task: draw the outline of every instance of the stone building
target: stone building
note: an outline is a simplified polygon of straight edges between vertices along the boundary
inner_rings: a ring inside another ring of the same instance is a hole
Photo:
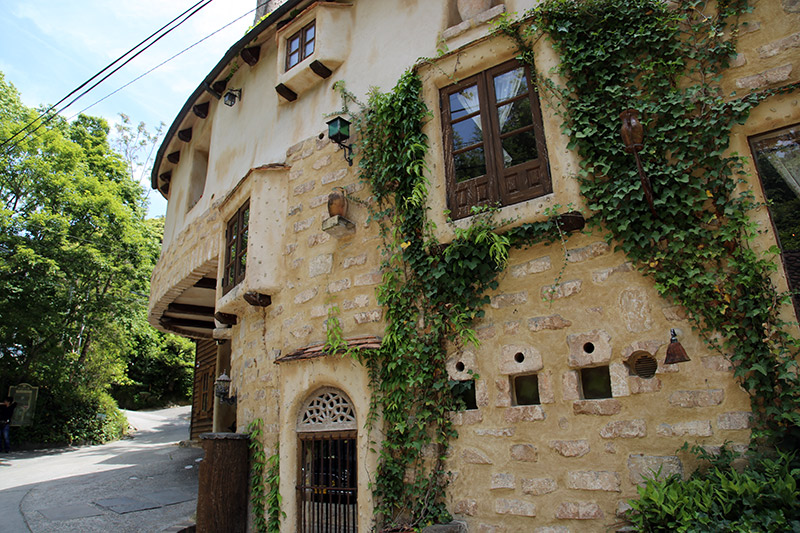
[[[456,115],[473,111],[470,90],[483,105],[487,84],[495,82],[497,100],[523,95],[531,105],[538,155],[525,157],[518,171],[529,173],[525,188],[500,193],[501,216],[523,222],[542,220],[548,207],[569,205],[587,212],[574,176],[580,164],[551,105],[538,105],[530,74],[514,60],[515,50],[510,40],[492,34],[491,22],[506,12],[522,12],[538,3],[533,0],[493,0],[475,13],[460,15],[455,0],[315,2],[287,0],[228,50],[191,96],[173,122],[156,158],[151,185],[169,200],[162,253],[152,277],[149,318],[154,327],[197,339],[199,354],[195,392],[196,431],[244,431],[252,419],[263,419],[267,450],[280,443],[280,489],[286,514],[282,530],[296,531],[309,524],[300,472],[314,470],[329,487],[353,484],[352,508],[342,515],[353,522],[341,531],[371,529],[373,497],[367,485],[378,464],[364,425],[370,402],[369,375],[357,361],[323,353],[329,308],[337,305],[344,336],[351,344],[370,347],[381,341],[386,324],[374,290],[381,281],[378,232],[364,205],[351,201],[345,220],[331,218],[326,207],[331,189],[342,188],[355,198],[369,196],[356,170],[327,135],[326,121],[343,105],[332,84],[342,79],[351,93],[363,98],[374,85],[386,90],[421,57],[435,58],[419,65],[424,100],[433,114],[425,127],[429,140],[430,216],[443,243],[454,236],[445,209],[463,226],[469,221],[469,198],[480,195],[486,179],[495,191],[503,162],[488,161],[484,177],[454,178],[444,132],[459,128]],[[724,355],[711,351],[693,330],[683,310],[662,299],[654,286],[597,233],[571,235],[567,249],[542,245],[512,251],[508,268],[476,328],[481,346],[452,353],[447,370],[453,380],[468,380],[475,371],[474,406],[454,415],[460,437],[453,442],[448,466],[455,474],[448,490],[449,510],[472,531],[602,531],[615,522],[643,476],[654,472],[688,474],[690,470],[674,452],[686,441],[715,447],[728,440],[744,446],[750,438],[750,404]],[[790,0],[761,0],[745,18],[739,50],[722,83],[727,92],[778,87],[800,80],[800,5]],[[797,143],[800,93],[790,92],[766,99],[734,133],[730,149],[741,154],[767,154],[777,138]],[[559,59],[546,38],[534,43],[537,74],[548,77]],[[663,364],[672,328],[692,360],[676,366]],[[766,206],[754,215],[764,231],[754,246],[764,250],[777,241]],[[222,403],[213,397],[214,380],[229,374],[235,403]],[[749,156],[749,187],[763,200],[758,170]],[[335,445],[340,462],[335,468],[323,464]],[[780,268],[773,282],[785,291],[788,278]],[[651,372],[634,368],[633,361],[654,362]],[[797,194],[800,188],[787,171],[781,175]],[[329,505],[324,496],[311,498],[313,505]]]

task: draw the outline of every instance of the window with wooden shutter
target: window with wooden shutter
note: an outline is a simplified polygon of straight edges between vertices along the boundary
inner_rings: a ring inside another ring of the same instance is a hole
[[[246,272],[247,246],[249,223],[249,199],[227,223],[225,238],[226,244],[224,270],[222,282],[222,289],[224,295],[234,286],[244,279]]]
[[[441,90],[441,104],[444,133],[445,167],[448,189],[448,204],[453,220],[469,216],[473,206],[498,204],[504,206],[539,197],[552,192],[540,108],[535,86],[531,82],[530,68],[513,59]]]

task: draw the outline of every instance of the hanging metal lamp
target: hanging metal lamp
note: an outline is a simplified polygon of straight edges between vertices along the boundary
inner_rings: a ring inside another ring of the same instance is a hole
[[[671,339],[666,351],[665,364],[672,364],[691,361],[683,347],[677,339],[676,329],[671,329]]]

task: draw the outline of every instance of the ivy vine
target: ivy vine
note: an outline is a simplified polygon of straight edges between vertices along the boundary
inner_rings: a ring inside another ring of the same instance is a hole
[[[260,418],[256,418],[247,426],[247,431],[250,438],[249,443],[251,465],[250,480],[250,502],[253,515],[253,530],[259,533],[279,533],[281,518],[286,516],[281,510],[282,499],[279,492],[279,451],[277,447],[275,453],[267,459],[262,441],[263,435],[263,422]]]

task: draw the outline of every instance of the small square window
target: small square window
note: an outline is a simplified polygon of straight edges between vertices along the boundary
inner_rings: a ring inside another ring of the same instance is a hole
[[[538,374],[513,376],[512,381],[513,405],[540,405],[540,400],[538,382]]]
[[[455,382],[452,386],[452,390],[455,397],[458,400],[462,403],[461,410],[473,410],[477,409],[475,382],[474,380],[468,380],[466,381],[461,381]]]
[[[315,21],[312,21],[311,23],[287,39],[286,71],[290,69],[314,53],[315,47]]]
[[[608,366],[599,366],[601,367],[583,368],[580,371],[582,394],[583,399],[603,399],[612,397],[610,374]]]

